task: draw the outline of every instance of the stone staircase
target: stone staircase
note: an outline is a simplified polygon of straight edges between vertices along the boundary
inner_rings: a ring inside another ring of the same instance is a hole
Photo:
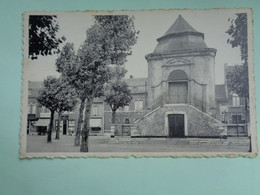
[[[156,108],[134,122],[131,128],[131,137],[146,136],[168,136],[168,135],[165,129],[169,129],[166,125],[166,120],[167,113],[185,113],[187,118],[187,126],[188,136],[193,137],[220,137],[227,136],[227,125],[209,115],[208,113],[203,112],[195,107],[187,104],[166,104]]]

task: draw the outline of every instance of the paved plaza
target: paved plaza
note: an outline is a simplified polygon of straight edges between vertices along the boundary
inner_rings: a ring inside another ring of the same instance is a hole
[[[122,137],[110,138],[106,136],[90,136],[89,141],[89,152],[248,152],[250,148],[250,142],[249,138],[242,137],[238,138],[216,139],[211,138],[138,138]],[[74,136],[61,135],[60,140],[55,140],[54,134],[52,138],[52,143],[47,143],[47,136],[31,135],[27,135],[27,152],[46,152],[50,153],[57,152],[79,152],[79,147],[76,147],[73,145],[74,141]]]

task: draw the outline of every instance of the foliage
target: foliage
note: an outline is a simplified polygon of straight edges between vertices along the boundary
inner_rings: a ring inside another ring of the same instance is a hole
[[[85,115],[82,133],[82,142],[80,152],[88,152],[88,140],[90,117],[93,100],[96,97],[101,97],[104,93],[104,84],[108,82],[111,78],[111,73],[109,67],[106,65],[114,64],[121,65],[126,62],[126,57],[131,54],[132,46],[136,43],[137,37],[137,32],[134,27],[133,19],[128,16],[108,15],[102,16],[95,16],[94,24],[91,28],[87,30],[87,38],[79,50],[78,55],[77,62],[79,66],[79,70],[78,77],[84,79],[80,84],[84,83],[84,87],[86,94],[87,99],[86,104]]]
[[[43,83],[43,87],[39,89],[38,95],[37,99],[39,103],[43,106],[44,106],[50,110],[55,112],[57,110],[59,103],[56,97],[59,92],[60,83],[58,78],[52,76],[48,76],[47,79],[45,79]]]
[[[138,31],[135,28],[133,20],[135,18],[125,15],[96,15],[95,18],[95,25],[99,25],[99,41],[103,43],[101,48],[104,52],[103,53],[103,62],[107,61],[110,64],[114,64],[121,65],[125,63],[127,56],[132,54],[131,50],[133,45],[136,44]],[[91,34],[94,35],[96,34]]]
[[[47,141],[51,143],[51,134],[53,126],[53,121],[54,113],[57,112],[60,114],[65,111],[69,111],[73,109],[75,106],[77,102],[75,98],[75,94],[73,89],[71,89],[69,85],[62,79],[64,78],[58,78],[50,76],[49,76],[44,80],[42,89],[40,88],[38,97],[37,98],[38,102],[43,106],[47,108],[51,111],[51,115],[50,124],[49,128]]]
[[[44,80],[42,89],[40,88],[38,97],[37,98],[38,102],[43,106],[44,106],[49,109],[49,110],[58,112],[71,111],[75,106],[77,102],[75,98],[75,93],[74,91],[62,77],[61,78],[57,78],[52,76],[48,76],[47,79]]]
[[[248,75],[248,66],[244,65],[237,65],[239,66],[235,66],[231,73],[227,75],[227,81],[228,89],[241,97],[249,97],[249,92]]]
[[[109,80],[110,76],[109,69],[107,65],[100,59],[100,55],[102,52],[95,50],[99,48],[99,43],[95,43],[88,42],[88,38],[79,50],[77,57],[77,67],[74,75],[71,76],[73,82],[73,86],[75,87],[78,94],[81,99],[85,101],[85,116],[83,121],[82,136],[82,141],[80,151],[83,152],[88,152],[88,138],[90,127],[90,120],[91,110],[94,98],[102,96],[103,92],[104,84]]]
[[[131,92],[131,91],[128,87],[128,85],[123,79],[126,72],[124,68],[119,67],[115,67],[113,71],[113,79],[105,85],[105,94],[104,92],[105,99],[104,101],[111,107],[112,111],[116,111],[118,108],[123,107],[129,104],[132,99]]]
[[[29,18],[29,57],[32,59],[37,59],[38,54],[39,55],[45,56],[47,55],[51,55],[59,52],[58,46],[64,41],[65,41],[65,37],[58,37],[57,34],[59,30],[59,26],[56,20],[57,16],[55,15],[30,15]]]
[[[75,55],[72,44],[66,44],[59,58],[56,62],[57,67],[57,71],[61,73],[68,81],[72,85],[81,101],[81,106],[85,101],[85,116],[83,124],[81,151],[86,153],[88,150],[88,139],[91,110],[94,98],[96,98],[104,95],[104,86],[112,77],[109,66],[107,65],[114,64],[121,65],[126,61],[126,57],[131,54],[131,50],[137,39],[137,32],[134,27],[133,18],[127,16],[105,15],[107,16],[94,16],[94,24],[86,31],[87,37]]]
[[[77,103],[76,95],[75,91],[63,77],[60,77],[59,82],[60,83],[58,88],[58,92],[55,98],[56,98],[57,102],[57,108],[56,110],[58,113],[68,111],[72,111],[76,105]]]
[[[231,73],[227,75],[227,82],[229,90],[237,94],[242,97],[247,97],[247,99],[249,95],[248,76],[248,55],[247,24],[247,14],[245,13],[237,13],[236,15],[236,19],[229,20],[231,23],[230,28],[225,32],[230,36],[226,43],[228,43],[232,45],[232,47],[240,47],[241,57],[242,62],[243,60],[243,64],[235,67]]]
[[[237,13],[236,16],[237,16],[236,19],[230,19],[228,20],[232,23],[231,24],[229,28],[226,32],[230,37],[227,41],[227,43],[231,44],[233,48],[234,47],[240,47],[241,55],[241,60],[244,60],[244,63],[247,64],[248,53],[248,49],[247,29],[247,14],[245,13]]]
[[[61,73],[64,77],[66,76],[70,77],[69,76],[74,73],[73,72],[75,68],[75,64],[76,56],[74,49],[74,44],[72,43],[66,43],[63,47],[60,53],[59,54],[58,58],[56,60],[56,70]]]

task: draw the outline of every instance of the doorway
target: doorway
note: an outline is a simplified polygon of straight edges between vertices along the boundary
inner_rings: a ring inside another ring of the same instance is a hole
[[[67,120],[63,120],[63,135],[66,135],[67,133]]]
[[[169,132],[169,137],[184,137],[185,135],[185,131],[184,114],[172,114],[168,115]]]

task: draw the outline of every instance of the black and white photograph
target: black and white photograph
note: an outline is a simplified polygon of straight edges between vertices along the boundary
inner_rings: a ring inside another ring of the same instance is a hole
[[[22,97],[20,141],[20,158],[47,157],[127,157],[131,156],[142,157],[213,157],[217,156],[236,157],[255,157],[257,152],[255,93],[253,52],[253,24],[252,9],[237,9],[179,10],[109,11],[40,12],[26,12],[23,16],[23,60]]]

